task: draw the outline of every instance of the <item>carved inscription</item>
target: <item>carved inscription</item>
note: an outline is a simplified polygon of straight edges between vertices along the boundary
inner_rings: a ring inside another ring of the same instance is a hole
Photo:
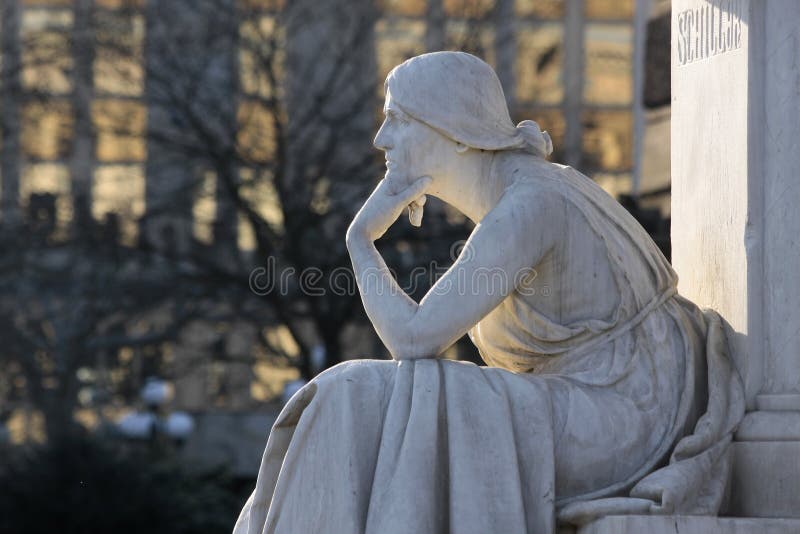
[[[704,6],[682,11],[677,16],[677,48],[676,52],[677,64],[681,66],[740,48],[742,39],[742,12],[746,3],[742,0],[711,0],[704,2]]]

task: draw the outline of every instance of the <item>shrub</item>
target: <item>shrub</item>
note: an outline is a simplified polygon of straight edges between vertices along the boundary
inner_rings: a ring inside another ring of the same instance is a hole
[[[57,444],[12,449],[0,466],[0,532],[26,533],[158,533],[183,534],[230,532],[242,503],[239,496],[230,491],[232,480],[222,470],[198,472],[181,467],[171,455],[125,451],[116,443],[83,436],[70,438]]]

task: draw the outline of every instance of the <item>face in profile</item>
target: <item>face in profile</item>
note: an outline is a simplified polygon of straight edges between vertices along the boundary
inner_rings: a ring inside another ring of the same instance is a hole
[[[442,165],[448,151],[452,152],[454,143],[423,123],[409,116],[393,103],[390,92],[387,88],[384,110],[385,118],[374,140],[374,146],[385,152],[387,172],[385,178],[396,192],[402,190],[413,180],[422,176],[431,176],[434,180],[443,170]]]

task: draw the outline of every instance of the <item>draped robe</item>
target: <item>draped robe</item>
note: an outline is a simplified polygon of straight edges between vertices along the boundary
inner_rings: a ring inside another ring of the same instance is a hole
[[[468,332],[488,367],[440,359],[401,361],[355,360],[329,369],[310,382],[288,402],[271,430],[255,489],[238,519],[233,533],[421,533],[554,532],[558,522],[580,525],[600,515],[615,513],[717,513],[730,467],[729,443],[744,410],[741,382],[731,363],[721,319],[711,310],[702,311],[676,293],[677,275],[641,226],[598,186],[577,171],[516,152],[500,152],[492,171],[515,176],[500,202],[513,202],[524,223],[537,225],[536,214],[527,212],[526,198],[544,192],[562,203],[569,222],[555,266],[573,277],[599,270],[609,277],[599,291],[570,291],[570,287],[550,288],[561,307],[582,313],[548,314],[539,309],[545,289],[536,283],[516,289]],[[568,269],[569,261],[597,265],[598,269]]]

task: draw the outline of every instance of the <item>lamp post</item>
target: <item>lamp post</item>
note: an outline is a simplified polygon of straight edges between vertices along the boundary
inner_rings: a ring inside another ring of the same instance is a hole
[[[117,424],[117,428],[124,437],[133,440],[148,440],[154,444],[163,443],[167,441],[179,446],[183,444],[191,434],[194,428],[194,420],[188,413],[181,411],[165,412],[165,405],[172,400],[173,392],[171,384],[157,377],[150,377],[146,381],[140,393],[140,397],[147,411],[133,411],[122,418]]]

